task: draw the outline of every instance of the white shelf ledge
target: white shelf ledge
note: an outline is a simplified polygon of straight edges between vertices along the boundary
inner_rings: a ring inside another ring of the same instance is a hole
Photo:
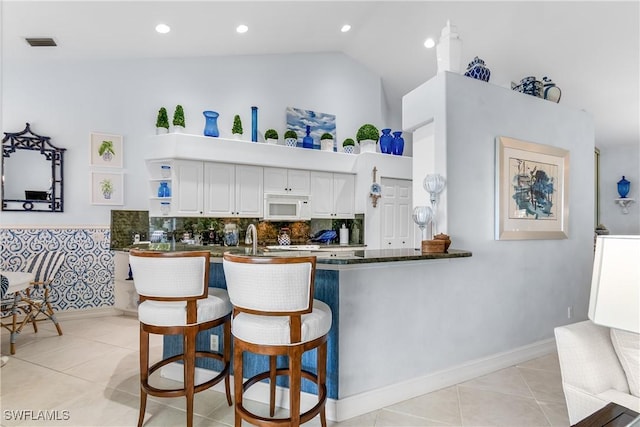
[[[615,199],[615,201],[622,209],[622,213],[624,214],[628,214],[629,212],[629,206],[635,202],[635,199],[629,198],[619,198]]]

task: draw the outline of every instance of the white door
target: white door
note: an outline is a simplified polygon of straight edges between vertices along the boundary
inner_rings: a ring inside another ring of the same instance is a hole
[[[408,180],[385,178],[381,178],[382,196],[379,201],[381,210],[381,242],[382,248],[414,248],[412,212],[412,181]]]
[[[206,163],[204,171],[205,191],[205,195],[204,202],[206,215],[211,216],[230,216],[234,214],[235,208],[235,166],[231,164],[215,163]]]
[[[259,166],[253,166],[237,165],[235,168],[235,201],[236,207],[235,214],[246,217],[263,217],[263,167]]]

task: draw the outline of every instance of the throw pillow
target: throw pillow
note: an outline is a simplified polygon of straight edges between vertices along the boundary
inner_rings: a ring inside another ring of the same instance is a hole
[[[629,387],[630,393],[636,397],[640,397],[640,334],[611,328],[611,339],[616,353],[619,359],[625,373]]]

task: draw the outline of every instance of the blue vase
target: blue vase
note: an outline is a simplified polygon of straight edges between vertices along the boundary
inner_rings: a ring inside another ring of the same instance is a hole
[[[404,144],[404,140],[401,136],[402,132],[400,131],[393,132],[392,150],[392,154],[401,156],[403,153]]]
[[[251,111],[252,123],[252,132],[251,137],[252,142],[257,142],[258,140],[258,118],[257,114],[258,110],[258,107],[254,106],[251,107],[252,113]]]
[[[306,135],[303,139],[303,148],[307,148],[312,149],[314,148],[314,142],[313,137],[310,136],[310,127],[308,124],[306,127]]]
[[[620,198],[626,198],[630,190],[630,181],[626,180],[624,175],[622,178],[617,184],[617,187]]]
[[[206,120],[205,122],[204,135],[206,136],[217,137],[219,136],[219,132],[217,124],[217,118],[219,117],[219,113],[212,111],[204,111],[203,114]]]
[[[382,129],[382,135],[381,135],[379,140],[380,146],[380,150],[382,153],[389,154],[391,153],[392,149],[391,149],[393,137],[390,133],[392,129],[385,128],[387,129]]]
[[[171,197],[171,194],[170,189],[167,182],[161,182],[159,187],[158,190],[158,197]]]

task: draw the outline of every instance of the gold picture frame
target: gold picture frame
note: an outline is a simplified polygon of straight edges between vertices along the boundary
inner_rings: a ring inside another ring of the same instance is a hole
[[[569,151],[558,147],[524,141],[499,135],[496,139],[495,218],[495,240],[568,239],[569,212],[568,201]]]

